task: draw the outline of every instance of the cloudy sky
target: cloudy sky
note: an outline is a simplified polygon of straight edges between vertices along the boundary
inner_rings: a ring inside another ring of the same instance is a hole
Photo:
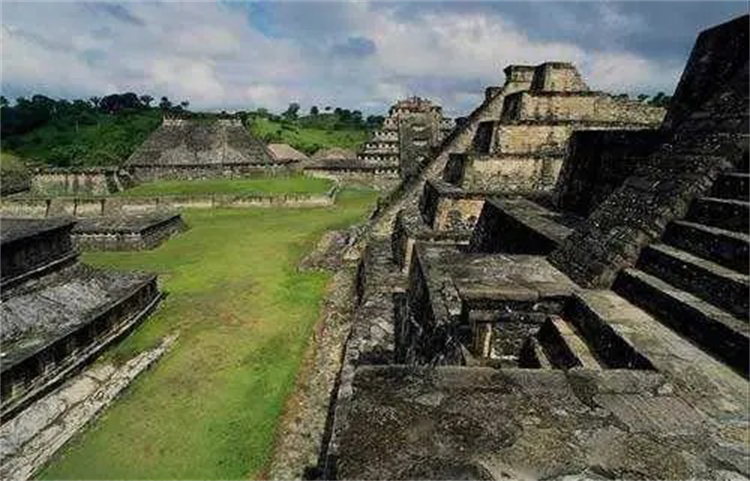
[[[187,2],[58,2],[52,3],[3,1],[2,7],[2,94],[11,99],[40,92],[53,97],[79,98],[128,91],[168,97],[174,101],[189,100],[193,108],[205,110],[266,108],[278,110],[295,100],[306,110],[312,105],[345,107],[371,113],[383,112],[395,99],[416,93],[442,102],[449,115],[465,114],[480,101],[484,87],[503,83],[502,67],[512,63],[534,64],[549,60],[574,61],[593,88],[612,92],[645,93],[672,92],[698,31],[747,12],[746,2],[427,2]]]

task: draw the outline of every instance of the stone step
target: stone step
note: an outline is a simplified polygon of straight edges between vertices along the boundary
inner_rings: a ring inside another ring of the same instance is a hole
[[[723,199],[708,197],[704,197],[695,200],[691,205],[687,216],[687,220],[741,233],[748,233],[748,220],[750,216],[750,204],[746,201],[742,201],[730,199]]]
[[[666,244],[655,244],[644,248],[637,262],[638,268],[665,281],[680,289],[685,290],[704,300],[741,318],[748,319],[748,295],[750,291],[749,286],[748,276]]]
[[[661,322],[687,338],[737,371],[747,375],[749,366],[748,360],[750,353],[748,349],[750,326],[745,322],[689,293],[674,286],[658,278],[636,269],[626,269],[618,274],[612,289],[633,304],[649,312]]]
[[[571,325],[558,316],[549,316],[538,332],[537,337],[546,357],[554,368],[569,369],[578,367],[598,370],[602,368],[594,355],[585,340],[581,338]]]
[[[746,274],[750,273],[750,235],[729,231],[722,229],[686,221],[675,221],[668,225],[662,240],[668,244],[717,263],[723,266]]]
[[[712,196],[716,198],[732,199],[744,201],[748,201],[750,197],[750,174],[746,173],[737,172],[723,174],[717,179],[712,188]]]
[[[545,369],[552,369],[553,367],[538,340],[535,336],[529,336],[526,340],[520,350],[518,362],[518,367],[522,368]]]

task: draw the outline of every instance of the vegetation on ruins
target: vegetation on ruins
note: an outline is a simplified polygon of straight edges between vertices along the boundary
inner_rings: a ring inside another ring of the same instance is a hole
[[[637,100],[639,102],[658,107],[668,108],[671,101],[671,96],[667,95],[663,92],[659,92],[653,96],[650,96],[646,94],[640,94],[636,96],[633,100]],[[615,95],[616,98],[624,100],[630,100],[630,95],[626,93]]]
[[[296,194],[316,194],[328,192],[333,187],[333,182],[327,179],[317,178],[300,175],[236,179],[223,179],[219,178],[196,180],[167,180],[145,183],[136,186],[121,192],[120,196],[151,196],[174,195],[221,194],[256,195],[285,193]]]
[[[263,109],[247,112],[247,120],[252,133],[267,143],[286,143],[310,156],[319,150],[336,147],[356,150],[368,139],[371,132],[382,125],[384,117],[372,115],[364,119],[361,111],[326,107],[323,114],[317,106],[311,107],[309,115],[299,117],[300,104],[292,103],[282,115],[274,115]]]
[[[154,99],[148,95],[139,96],[134,93],[125,93],[91,98],[87,100],[56,100],[39,94],[28,98],[19,97],[13,105],[3,97],[0,102],[0,132],[2,136],[3,150],[13,152],[28,162],[58,167],[116,165],[124,161],[160,123],[164,111],[184,112],[190,103],[184,101],[175,106],[164,96],[158,107],[150,106]]]
[[[2,180],[0,187],[3,193],[8,192],[13,192],[18,190],[22,190],[28,186],[31,174],[20,159],[15,155],[9,152],[2,152],[0,155],[0,176]]]
[[[125,359],[158,343],[162,337],[178,329],[180,334],[175,346],[151,371],[137,379],[104,416],[74,442],[40,476],[49,479],[255,479],[261,476],[271,451],[276,425],[286,398],[292,391],[301,360],[319,313],[330,273],[297,271],[297,263],[324,231],[344,227],[361,219],[375,200],[374,192],[344,190],[335,206],[329,208],[276,210],[270,215],[266,209],[188,210],[183,215],[191,229],[152,251],[85,254],[85,262],[105,267],[158,272],[167,296],[162,305],[139,329],[104,356],[109,360]]]

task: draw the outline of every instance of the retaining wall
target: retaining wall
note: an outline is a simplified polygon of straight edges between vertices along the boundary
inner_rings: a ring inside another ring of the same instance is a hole
[[[270,196],[258,195],[247,196],[224,194],[196,195],[172,195],[141,197],[30,197],[4,199],[0,205],[0,213],[5,216],[43,218],[64,215],[82,217],[149,212],[166,208],[237,208],[260,207],[312,207],[334,205],[338,190],[336,186],[324,194],[287,194]]]

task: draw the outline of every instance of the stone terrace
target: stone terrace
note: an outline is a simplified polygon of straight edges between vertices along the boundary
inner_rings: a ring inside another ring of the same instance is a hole
[[[64,219],[43,220],[25,219],[2,219],[2,306],[2,369],[2,416],[6,421],[34,399],[59,383],[97,355],[108,344],[121,336],[143,319],[160,298],[155,274],[111,272],[93,268],[79,262],[70,236],[75,222]]]
[[[325,476],[346,479],[625,479],[722,479],[750,477],[750,404],[748,324],[748,163],[748,16],[744,16],[701,33],[659,132],[596,132],[606,121],[653,124],[656,112],[628,105],[619,111],[609,97],[589,96],[575,70],[552,63],[539,66],[531,80],[528,68],[510,71],[506,88],[521,77],[520,95],[491,91],[487,100],[447,142],[414,183],[404,186],[374,221],[359,271],[359,301],[331,414],[331,434],[321,456]],[[556,140],[555,149],[573,145],[552,196],[547,183],[533,184],[534,191],[509,197],[504,176],[486,175],[486,199],[478,210],[476,223],[436,234],[416,219],[427,212],[436,219],[445,218],[431,202],[417,200],[421,188],[427,197],[444,170],[454,179],[449,154],[476,145],[505,145],[491,136],[501,133],[508,108],[516,115],[560,109],[584,131]],[[606,108],[608,118],[584,126],[590,102]],[[566,96],[533,95],[544,88],[575,91],[577,108],[568,106]],[[481,123],[490,110],[504,114],[489,128]],[[409,235],[410,229],[421,229],[422,237]],[[541,103],[526,108],[527,97]],[[562,69],[558,77],[545,74]]]

